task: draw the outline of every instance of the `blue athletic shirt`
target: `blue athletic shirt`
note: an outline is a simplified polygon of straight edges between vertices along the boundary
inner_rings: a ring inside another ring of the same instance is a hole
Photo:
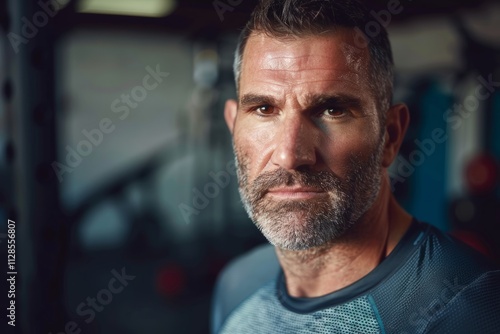
[[[373,270],[361,279],[342,289],[320,297],[308,298],[298,298],[288,295],[283,272],[276,257],[274,247],[267,245],[261,246],[230,263],[220,275],[215,288],[212,311],[212,333],[229,334],[356,333],[396,333],[400,334],[429,333],[500,333],[500,270],[481,255],[461,242],[431,226],[414,220],[409,229],[392,252]]]

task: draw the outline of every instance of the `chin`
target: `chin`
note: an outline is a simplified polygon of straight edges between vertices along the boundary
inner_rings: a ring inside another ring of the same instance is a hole
[[[353,225],[346,218],[320,217],[316,216],[312,217],[306,212],[289,211],[285,214],[277,215],[273,214],[267,217],[260,217],[255,224],[271,244],[282,249],[291,250],[303,250],[315,248],[334,243],[343,237]]]

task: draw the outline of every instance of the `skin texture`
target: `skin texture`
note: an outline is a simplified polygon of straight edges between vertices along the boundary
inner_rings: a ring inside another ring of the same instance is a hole
[[[411,218],[396,202],[391,192],[386,170],[397,154],[409,121],[408,111],[405,105],[395,105],[388,110],[386,124],[380,125],[376,107],[377,103],[367,81],[369,58],[368,49],[350,52],[346,45],[355,45],[352,31],[345,29],[323,35],[282,39],[254,33],[249,39],[243,55],[238,101],[226,101],[225,118],[232,136],[238,169],[242,198],[252,219],[276,248],[278,258],[285,274],[288,293],[298,297],[315,297],[338,290],[361,278],[374,268],[391,252],[410,224]]]

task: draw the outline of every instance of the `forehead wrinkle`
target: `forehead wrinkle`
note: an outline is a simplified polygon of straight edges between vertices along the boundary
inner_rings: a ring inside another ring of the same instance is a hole
[[[243,68],[247,62],[248,55],[260,47],[265,46],[266,50],[262,54],[259,64],[252,64],[251,68],[259,67],[273,69],[284,69],[292,71],[308,66],[315,67],[315,63],[324,63],[337,64],[341,63],[352,71],[360,73],[368,67],[370,56],[367,48],[359,49],[356,45],[355,41],[356,35],[349,29],[340,29],[324,36],[303,36],[303,37],[284,40],[261,33],[253,33],[249,39],[243,54]],[[310,49],[302,50],[301,54],[294,54],[294,45],[310,38],[321,39],[327,43],[333,39],[337,40],[341,38],[335,46],[327,45],[328,54],[324,55],[318,54],[317,45]],[[267,43],[272,40],[272,44]]]
[[[303,71],[298,71],[270,70],[260,70],[264,76],[269,76],[268,73],[273,74],[271,80],[260,80],[257,82],[261,83],[283,87],[288,86],[296,86],[317,83],[331,83],[337,85],[340,83],[344,85],[352,85],[354,89],[365,84],[362,80],[360,74],[346,71],[338,71],[329,78],[321,79],[313,79],[303,76],[317,77]],[[321,74],[325,74],[325,70],[321,70]]]
[[[262,64],[269,66],[270,69],[300,70],[306,68],[313,67],[316,63],[321,62],[321,59],[329,59],[332,57],[318,56],[313,55],[293,56],[278,56],[273,53],[271,54],[267,54],[262,60]],[[320,59],[314,59],[318,57]]]
[[[260,62],[261,68],[267,70],[284,70],[292,72],[298,72],[306,70],[339,70],[336,68],[329,67],[332,65],[343,59],[342,63],[348,69],[342,71],[358,72],[361,68],[359,63],[361,59],[352,57],[347,57],[341,54],[338,56],[344,56],[342,57],[310,55],[296,56],[278,56],[273,53],[266,55]],[[342,65],[338,65],[335,67],[343,67]],[[330,66],[325,66],[325,64],[330,64]],[[318,66],[319,64],[323,66]]]

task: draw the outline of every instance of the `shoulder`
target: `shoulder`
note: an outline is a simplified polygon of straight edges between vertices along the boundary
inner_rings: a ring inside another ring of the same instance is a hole
[[[473,281],[466,285],[458,285],[456,288],[457,292],[451,297],[445,308],[434,314],[427,327],[425,333],[497,333],[500,328],[500,270],[484,272]]]
[[[410,333],[484,333],[489,331],[461,331],[462,328],[468,328],[478,322],[484,320],[483,326],[496,326],[494,312],[498,313],[499,286],[499,273],[496,265],[469,246],[432,226],[424,223],[415,222],[395,250],[400,252],[386,259],[396,263],[393,269],[370,293],[377,306],[387,332]],[[497,303],[497,307],[492,307],[493,302]],[[485,314],[484,319],[479,314]]]
[[[499,267],[478,251],[470,246],[450,235],[428,224],[427,233],[427,239],[422,248],[423,254],[427,255],[429,262],[433,257],[436,264],[446,264],[445,272],[447,268],[457,274],[471,273],[471,281],[483,273],[497,269]]]
[[[426,327],[425,333],[470,333],[474,332],[489,333],[500,327],[500,302],[500,272],[498,266],[476,250],[448,234],[428,225],[426,229],[426,236],[420,247],[414,263],[421,279],[418,290],[419,299],[424,303],[419,303],[424,311],[419,313],[419,317],[413,318],[425,319]]]
[[[211,322],[212,332],[216,333],[229,314],[240,304],[249,297],[261,287],[270,281],[276,278],[280,270],[280,266],[273,246],[269,244],[265,244],[257,247],[233,260],[226,266],[217,279],[212,302],[212,309]]]
[[[268,244],[258,246],[250,251],[238,257],[229,263],[223,270],[219,276],[217,282],[216,287],[219,297],[224,297],[224,294],[231,294],[236,293],[241,294],[241,292],[248,290],[253,290],[253,288],[257,288],[266,283],[270,280],[275,278],[280,268],[276,255],[274,247]]]

